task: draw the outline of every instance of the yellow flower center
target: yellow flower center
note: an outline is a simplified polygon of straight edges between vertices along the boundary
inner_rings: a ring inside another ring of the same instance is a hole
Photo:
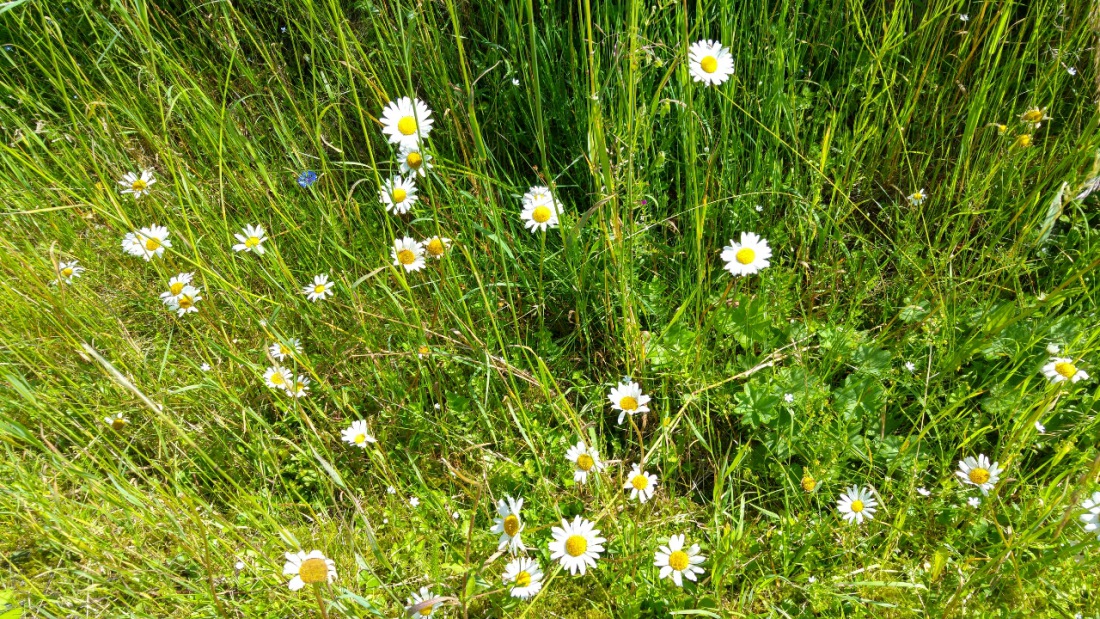
[[[864,511],[864,505],[863,501],[859,500],[851,501],[850,508],[853,513],[858,513]]]
[[[1076,374],[1077,370],[1076,366],[1072,363],[1068,362],[1057,362],[1054,367],[1055,371],[1066,379],[1072,378]]]
[[[430,354],[430,350],[428,346],[424,345],[423,345],[418,348],[418,354],[424,356],[428,355]]]
[[[280,354],[286,356],[286,355],[290,355],[292,352],[287,346],[280,344],[279,345]]]
[[[1029,134],[1024,134],[1017,137],[1015,143],[1018,147],[1025,148],[1030,147],[1032,143],[1032,136]]]
[[[924,195],[920,192],[915,192],[917,193],[912,194],[911,199],[914,201],[921,201],[924,199]]]
[[[440,238],[437,237],[430,240],[426,247],[427,251],[434,256],[441,256],[445,251],[445,246],[443,242]]]
[[[689,566],[689,557],[683,550],[673,551],[669,556],[668,563],[670,567],[677,571],[683,571]]]
[[[178,282],[173,282],[170,286],[170,292],[173,296],[177,296],[181,293],[185,283],[176,281]]]
[[[128,422],[123,418],[117,417],[112,420],[111,425],[112,429],[117,431],[120,430],[126,426]]]
[[[406,163],[410,168],[415,169],[419,169],[423,162],[423,157],[417,152],[409,152],[406,157]]]
[[[416,256],[414,252],[408,249],[403,249],[398,252],[397,258],[399,262],[403,265],[409,265],[415,262]]]
[[[416,119],[412,116],[405,116],[398,121],[398,129],[402,134],[407,136],[412,135],[416,132],[417,128]]]
[[[586,552],[588,544],[586,538],[580,535],[572,535],[566,540],[565,547],[567,554],[573,557],[577,557],[582,555]]]
[[[363,445],[366,441],[366,434],[362,433],[358,433],[354,438],[354,442],[358,445]]]
[[[253,248],[257,247],[260,243],[259,237],[252,236],[247,238],[245,242],[245,246],[249,248]]]
[[[638,401],[634,397],[630,396],[623,396],[620,401],[620,406],[623,410],[628,411],[632,411],[638,409]]]
[[[307,584],[322,582],[326,580],[328,576],[328,567],[325,560],[320,558],[310,558],[300,564],[298,576]]]
[[[1026,122],[1032,123],[1039,122],[1043,119],[1044,115],[1042,111],[1038,109],[1033,109],[1028,111],[1023,115],[1022,119]]]
[[[180,308],[186,309],[192,307],[194,303],[193,298],[188,295],[183,295],[177,301]]]
[[[514,537],[519,532],[520,524],[518,517],[514,514],[510,514],[504,518],[503,525],[504,532],[510,537]]]
[[[700,60],[700,65],[703,71],[707,73],[714,73],[717,69],[718,64],[717,59],[713,56],[708,55]]]
[[[132,182],[132,190],[136,192],[143,191],[148,187],[147,182],[140,178]]]
[[[649,480],[645,475],[639,474],[634,477],[631,481],[631,485],[637,490],[641,491],[647,488],[649,484]]]
[[[395,203],[400,203],[404,201],[407,197],[407,190],[400,188],[395,188],[392,193],[392,198]]]
[[[812,476],[806,475],[801,481],[801,485],[805,492],[812,492],[816,487],[817,482]]]
[[[281,372],[275,372],[270,378],[271,383],[275,385],[283,385],[287,382]]]
[[[148,238],[145,243],[145,247],[147,251],[154,251],[159,248],[161,244],[159,240],[155,238]]]
[[[316,294],[320,294],[324,292],[326,288],[324,285],[315,285],[314,288],[314,293]]]
[[[545,206],[537,206],[532,213],[532,219],[539,224],[547,222],[551,216],[551,210]]]
[[[532,580],[532,576],[526,571],[521,571],[516,575],[515,580],[515,585],[518,587],[526,587],[530,585]]]
[[[70,277],[73,273],[74,272],[72,268],[68,267],[65,268],[61,270],[61,275],[65,277]]]
[[[586,454],[582,454],[577,457],[576,462],[577,467],[581,470],[586,472],[592,469],[595,463],[594,459],[590,455]]]
[[[429,605],[419,610],[419,614],[426,617],[431,615],[434,609],[433,605]]]
[[[746,265],[752,263],[755,258],[755,252],[752,248],[744,247],[739,250],[735,255],[735,259],[740,263]]]
[[[301,382],[295,382],[294,385],[294,391],[298,393],[300,393],[304,391],[306,386],[305,383]]]
[[[990,479],[990,475],[989,471],[983,468],[974,468],[969,471],[968,477],[971,482],[977,485],[981,485],[987,483]]]

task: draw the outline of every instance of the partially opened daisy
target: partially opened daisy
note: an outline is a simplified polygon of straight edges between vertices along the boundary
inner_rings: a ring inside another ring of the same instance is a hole
[[[404,237],[400,239],[395,239],[391,253],[395,266],[402,266],[408,272],[417,271],[425,267],[424,250],[421,244],[410,237]]]
[[[270,387],[274,389],[279,389],[286,390],[293,380],[293,375],[289,369],[276,366],[272,366],[265,371],[264,378],[265,383]]]
[[[689,68],[693,81],[701,82],[708,86],[719,85],[727,81],[734,71],[732,56],[728,50],[717,41],[709,40],[701,40],[692,44],[689,49]]]
[[[426,255],[440,260],[446,253],[452,242],[449,238],[437,236],[433,236],[421,242],[423,248]]]
[[[397,175],[383,182],[379,194],[379,198],[388,212],[395,214],[406,214],[418,200],[416,185],[411,177],[407,178]]]
[[[1042,372],[1047,379],[1052,383],[1060,383],[1068,380],[1074,383],[1083,380],[1088,379],[1089,375],[1083,370],[1079,369],[1074,360],[1070,358],[1054,357],[1047,364],[1042,367]]]
[[[321,274],[314,277],[312,284],[304,287],[302,291],[310,301],[318,301],[334,295],[333,290],[335,283],[329,280],[327,274]]]
[[[422,139],[428,137],[434,122],[431,111],[424,102],[417,98],[402,97],[388,103],[383,110],[381,120],[383,133],[387,136],[388,141],[401,147],[416,147]]]
[[[180,296],[183,292],[184,288],[190,285],[193,279],[194,273],[189,272],[180,273],[170,279],[168,286],[168,290],[160,295],[161,300],[167,305],[171,306],[174,299]]]
[[[307,397],[311,379],[304,375],[299,375],[293,382],[286,385],[286,392],[291,396],[297,398]]]
[[[525,600],[531,598],[541,590],[543,574],[540,569],[537,561],[526,557],[514,558],[506,567],[502,579],[505,585],[512,584],[510,595],[515,598]]]
[[[186,285],[178,296],[173,297],[167,301],[168,308],[172,311],[176,312],[178,316],[184,316],[185,314],[198,312],[197,302],[203,299],[200,293],[200,289],[190,285]]]
[[[991,491],[999,480],[999,476],[1002,471],[997,462],[990,462],[989,458],[982,453],[976,459],[972,456],[960,461],[959,468],[956,472],[957,477],[965,484],[977,486],[984,495]]]
[[[498,546],[498,550],[508,549],[512,553],[522,552],[526,549],[522,541],[521,536],[524,525],[520,518],[520,514],[523,504],[523,498],[515,499],[509,496],[504,499],[498,500],[497,505],[498,517],[495,518],[491,532],[500,535]]]
[[[336,581],[337,575],[334,560],[325,557],[323,553],[315,549],[307,553],[303,551],[286,553],[286,562],[283,569],[284,576],[294,576],[288,583],[288,587],[293,591],[297,591],[301,589],[307,584]]]
[[[127,234],[122,243],[123,249],[131,255],[141,257],[147,261],[153,258],[162,256],[167,248],[171,248],[172,244],[168,237],[170,233],[166,227],[156,225],[152,225]]]
[[[407,176],[417,175],[420,176],[425,176],[427,171],[433,167],[430,162],[432,158],[431,155],[423,151],[420,146],[401,147],[398,155],[401,173]]]
[[[1045,108],[1039,108],[1035,107],[1031,108],[1021,115],[1021,120],[1026,123],[1034,125],[1037,128],[1041,126],[1042,121],[1052,118],[1047,113]]]
[[[866,488],[858,487],[853,485],[842,494],[838,502],[838,509],[845,521],[862,524],[865,519],[872,520],[878,504],[870,490]]]
[[[549,228],[556,228],[559,224],[557,203],[551,200],[547,200],[542,202],[533,202],[525,205],[521,213],[521,218],[524,222],[525,227],[533,232],[543,231]]]
[[[650,400],[650,396],[643,394],[638,383],[624,379],[618,386],[612,388],[608,397],[614,410],[620,411],[617,423],[622,423],[627,414],[632,415],[650,411],[647,405]]]
[[[574,476],[574,480],[579,483],[587,483],[589,473],[592,471],[600,472],[606,466],[599,459],[598,453],[595,447],[587,447],[583,441],[579,441],[576,445],[572,446],[566,453],[566,458],[575,465]]]
[[[918,190],[907,196],[907,199],[911,205],[916,206],[920,206],[927,199],[927,195],[923,188]]]
[[[1082,502],[1081,507],[1085,512],[1079,517],[1083,524],[1084,530],[1090,533],[1097,532],[1098,538],[1100,538],[1100,491],[1092,493],[1091,497]]]
[[[237,252],[245,251],[263,255],[266,251],[262,244],[267,240],[264,228],[259,225],[246,225],[241,232],[234,235],[239,242],[233,246],[233,250]]]
[[[425,586],[420,589],[419,592],[414,592],[407,600],[407,606],[406,610],[409,616],[431,617],[439,603],[429,588]]]
[[[117,183],[123,187],[121,194],[132,194],[136,200],[149,192],[151,187],[156,181],[153,175],[153,169],[145,169],[139,174],[132,172],[126,173]]]
[[[78,260],[59,262],[58,269],[59,279],[54,282],[63,282],[67,284],[72,284],[74,278],[80,277],[86,269],[80,265]]]
[[[104,422],[114,430],[119,431],[126,427],[129,423],[129,420],[120,412],[113,416],[109,416],[104,419]]]
[[[369,433],[365,420],[356,420],[347,428],[343,430],[342,435],[343,440],[352,445],[365,449],[368,443],[376,443],[376,439]]]
[[[754,274],[770,265],[769,259],[772,255],[772,251],[766,241],[754,233],[743,232],[739,243],[731,240],[729,245],[723,248],[721,257],[725,264],[724,268],[734,276]]]
[[[288,338],[285,343],[278,342],[274,343],[269,347],[269,351],[272,356],[279,361],[283,361],[289,356],[299,355],[303,353],[303,349],[300,339],[296,338]]]
[[[686,537],[682,534],[671,536],[667,545],[660,546],[654,557],[654,565],[660,568],[660,578],[671,578],[677,587],[682,587],[684,576],[692,581],[697,581],[697,575],[704,573],[704,569],[697,566],[705,561],[705,556],[701,555],[698,544],[694,544],[685,551],[684,546]]]
[[[630,492],[630,498],[635,499],[644,504],[653,496],[658,481],[656,476],[641,469],[638,464],[634,464],[623,487]]]
[[[556,560],[573,575],[579,571],[582,575],[586,573],[587,568],[596,566],[597,561],[604,550],[603,543],[607,540],[600,536],[600,531],[594,528],[594,523],[577,515],[572,523],[563,519],[560,527],[552,527],[552,535],[553,539],[548,546],[552,553],[551,560]]]

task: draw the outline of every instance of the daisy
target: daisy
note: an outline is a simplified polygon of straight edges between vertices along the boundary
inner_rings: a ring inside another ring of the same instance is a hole
[[[294,576],[288,583],[289,590],[296,591],[301,589],[307,584],[335,581],[337,577],[334,560],[325,557],[319,550],[314,550],[308,553],[301,551],[296,553],[292,552],[286,553],[286,562],[283,569],[283,576]]]
[[[109,416],[104,419],[104,422],[114,430],[119,431],[126,427],[129,424],[129,420],[123,416],[123,413],[118,413],[113,417]]]
[[[402,97],[394,101],[389,102],[384,109],[380,120],[383,126],[382,130],[389,142],[404,147],[416,147],[422,138],[428,137],[434,122],[431,116],[432,112],[421,100]]]
[[[313,301],[323,300],[330,296],[334,296],[333,288],[336,283],[329,281],[327,274],[321,274],[314,277],[312,285],[307,285],[301,291],[306,295],[308,300]]]
[[[505,585],[510,583],[513,585],[510,591],[510,596],[524,600],[531,598],[541,590],[543,575],[536,560],[525,557],[513,559],[506,567],[502,579]]]
[[[421,588],[419,592],[414,592],[407,600],[407,605],[406,612],[410,616],[430,617],[434,611],[439,602],[435,601],[435,597],[429,588],[425,586]]]
[[[1033,139],[1030,134],[1020,134],[1015,140],[1013,144],[1014,147],[1023,148],[1028,148],[1032,145]]]
[[[1082,502],[1081,508],[1087,511],[1079,516],[1080,520],[1084,523],[1084,530],[1087,532],[1093,532],[1100,529],[1100,491],[1093,493],[1090,498]],[[1100,532],[1097,536],[1100,537]]]
[[[408,272],[417,271],[425,267],[424,250],[421,244],[410,237],[402,237],[404,238],[394,240],[393,247],[391,251],[395,266],[402,266]]]
[[[923,188],[916,191],[908,196],[907,199],[911,205],[916,206],[920,206],[927,199],[927,195]]]
[[[1037,128],[1041,126],[1042,121],[1050,119],[1049,115],[1046,114],[1045,108],[1031,108],[1021,115],[1021,120],[1026,123],[1032,124]]]
[[[997,462],[990,462],[989,458],[982,453],[976,459],[972,456],[964,459],[959,463],[959,469],[956,473],[957,477],[965,484],[977,486],[983,494],[987,494],[989,490],[993,489],[999,479],[999,475],[1002,471]]]
[[[308,188],[318,180],[318,176],[317,173],[311,170],[307,170],[302,172],[296,179],[300,187],[304,188]]]
[[[54,282],[63,282],[67,284],[72,284],[74,278],[80,277],[85,270],[85,268],[79,265],[79,260],[64,262],[60,262],[58,266],[59,279]]]
[[[237,252],[245,251],[263,255],[266,251],[262,244],[267,240],[264,228],[259,225],[247,225],[242,229],[242,233],[238,233],[233,236],[240,242],[233,246],[233,250]]]
[[[311,380],[308,376],[300,375],[294,380],[293,384],[288,383],[285,388],[288,395],[296,398],[300,398],[308,396],[308,391]]]
[[[420,147],[415,145],[410,147],[402,147],[399,152],[398,156],[400,163],[400,169],[402,173],[407,176],[425,176],[427,171],[433,167],[430,162],[432,158],[430,154],[422,151]]]
[[[597,450],[593,447],[587,447],[583,441],[579,441],[576,445],[572,446],[566,453],[566,458],[575,465],[574,480],[579,483],[587,483],[589,472],[594,470],[597,472],[601,471],[606,466],[599,459]]]
[[[632,469],[627,477],[627,481],[622,488],[630,491],[630,499],[635,499],[644,504],[652,497],[655,491],[657,482],[657,477],[650,473],[643,471],[638,464],[634,464]]]
[[[1079,369],[1071,358],[1064,358],[1054,357],[1047,364],[1042,367],[1042,372],[1047,379],[1052,383],[1059,383],[1068,380],[1075,383],[1081,380],[1089,379],[1089,375],[1084,371]]]
[[[769,259],[773,254],[766,240],[751,232],[743,232],[740,243],[730,240],[730,244],[722,249],[721,257],[726,264],[724,268],[730,272],[733,276],[753,274],[770,265]]]
[[[411,177],[407,178],[397,175],[384,182],[379,194],[379,199],[385,206],[387,212],[403,215],[409,211],[418,199],[416,186]]]
[[[343,430],[342,435],[342,439],[348,443],[365,449],[368,443],[375,443],[376,439],[369,433],[366,422],[362,420],[353,421],[349,427]]]
[[[871,520],[878,504],[869,489],[858,487],[853,485],[847,489],[846,493],[842,494],[838,502],[838,509],[845,521],[862,524],[865,518]]]
[[[579,571],[584,576],[588,567],[595,567],[600,554],[604,551],[603,543],[607,540],[599,536],[600,531],[594,528],[594,523],[577,515],[572,523],[563,519],[561,528],[556,526],[552,528],[553,539],[548,546],[552,553],[551,560],[558,560],[562,566],[574,575]]]
[[[654,566],[660,567],[660,578],[671,578],[678,588],[683,586],[682,578],[685,577],[692,581],[697,581],[697,575],[703,573],[704,569],[697,566],[705,561],[705,557],[700,554],[699,546],[695,544],[684,551],[685,535],[680,534],[671,536],[667,545],[660,546],[654,557]]]
[[[131,172],[125,174],[118,184],[124,187],[121,194],[133,194],[134,198],[137,199],[150,192],[150,188],[156,181],[153,176],[153,169],[146,169],[141,172],[140,177],[137,173]]]
[[[734,71],[732,56],[728,50],[717,41],[703,40],[692,44],[689,49],[689,70],[693,81],[701,82],[708,86],[719,85],[727,81]]]
[[[203,299],[198,288],[186,284],[178,296],[170,298],[167,303],[170,311],[174,311],[181,317],[189,313],[197,313],[198,309],[196,303]]]
[[[613,387],[608,397],[614,410],[620,411],[617,423],[621,424],[628,413],[632,415],[650,411],[647,405],[650,400],[650,396],[643,394],[637,382],[623,380],[617,387]]]
[[[553,203],[549,202],[542,204],[532,205],[524,208],[521,212],[521,219],[523,219],[525,227],[534,232],[543,231],[549,228],[556,228],[559,224],[558,215]]]
[[[264,375],[264,381],[271,389],[287,389],[293,379],[293,375],[289,369],[276,366],[272,366],[267,369]]]
[[[525,208],[533,205],[557,203],[553,197],[552,193],[548,187],[544,186],[531,186],[521,199],[522,206]]]
[[[268,349],[272,357],[280,361],[285,360],[287,356],[299,355],[303,353],[301,342],[298,338],[289,338],[285,344],[277,342],[272,344]]]
[[[182,294],[185,287],[189,286],[193,279],[194,273],[190,272],[180,273],[169,280],[169,287],[168,291],[161,293],[160,297],[163,303],[170,306],[173,300]]]
[[[172,244],[168,237],[170,233],[166,227],[156,225],[152,225],[127,234],[122,243],[123,249],[131,255],[144,258],[148,262],[154,257],[162,256],[166,248],[170,248]]]
[[[526,550],[520,536],[525,525],[520,519],[520,513],[523,503],[523,498],[515,499],[509,496],[504,499],[498,500],[497,505],[498,517],[494,519],[494,524],[490,531],[495,534],[500,534],[498,550],[502,550],[507,547],[512,554]]]
[[[426,255],[437,259],[441,259],[445,255],[447,250],[452,243],[451,239],[445,237],[433,236],[421,242],[421,245]]]

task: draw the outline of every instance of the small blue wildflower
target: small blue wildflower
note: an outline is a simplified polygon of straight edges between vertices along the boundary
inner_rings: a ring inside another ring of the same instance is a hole
[[[304,188],[308,188],[317,181],[318,175],[313,170],[307,170],[300,174],[297,179],[297,183]]]
[[[12,45],[4,45],[3,47],[5,51],[10,52],[14,49]]]

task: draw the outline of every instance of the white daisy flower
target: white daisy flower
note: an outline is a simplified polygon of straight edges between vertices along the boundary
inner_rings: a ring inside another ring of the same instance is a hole
[[[613,387],[608,396],[614,410],[620,411],[617,423],[621,424],[628,413],[632,415],[649,411],[648,403],[651,398],[647,395],[643,394],[637,382],[623,380],[617,387]]]
[[[327,274],[321,274],[314,277],[312,284],[304,287],[302,291],[310,301],[315,301],[323,300],[335,294],[333,290],[335,282],[329,281]]]
[[[383,110],[380,120],[383,125],[382,129],[389,142],[402,147],[416,147],[422,139],[428,137],[434,122],[431,111],[424,102],[417,98],[402,97],[388,103]]]
[[[1083,501],[1081,507],[1086,512],[1078,517],[1084,523],[1083,525],[1085,532],[1098,532],[1098,538],[1100,538],[1100,491],[1092,493],[1091,497]]]
[[[727,81],[734,71],[732,56],[728,50],[717,41],[709,40],[701,40],[692,44],[689,49],[689,68],[693,81],[701,82],[708,86],[714,86],[719,85]]]
[[[595,447],[587,447],[583,441],[579,441],[576,445],[572,446],[566,453],[566,458],[575,465],[574,476],[574,480],[579,483],[587,483],[590,471],[600,472],[606,466],[599,459],[598,453]]]
[[[267,369],[264,374],[264,381],[271,389],[281,389],[286,390],[293,380],[293,375],[289,369],[276,366],[272,366]]]
[[[427,586],[420,588],[419,593],[415,592],[407,599],[407,606],[406,611],[409,616],[430,617],[440,603]]]
[[[55,280],[55,283],[63,282],[67,284],[72,284],[74,278],[80,277],[85,270],[85,268],[79,265],[78,259],[73,261],[61,262],[58,265],[58,269],[59,279]]]
[[[452,242],[449,238],[437,236],[433,236],[420,242],[426,256],[429,256],[440,260],[446,253]]]
[[[300,398],[308,396],[309,386],[312,380],[307,376],[303,375],[299,375],[294,381],[295,382],[286,384],[286,391],[291,397]]]
[[[286,553],[286,562],[283,569],[283,576],[294,576],[288,583],[289,590],[296,591],[301,589],[307,584],[336,581],[337,575],[334,560],[325,557],[318,549],[307,553],[303,551]]]
[[[178,296],[170,298],[167,302],[169,310],[176,312],[178,316],[184,316],[185,314],[198,312],[197,302],[203,299],[200,293],[200,289],[190,285],[186,285]]]
[[[701,555],[698,544],[694,544],[684,551],[685,536],[680,534],[671,536],[667,545],[660,546],[654,557],[654,566],[660,568],[660,578],[671,578],[677,587],[683,587],[682,577],[685,577],[692,581],[697,581],[697,575],[704,573],[704,569],[697,566],[705,561],[705,556]]]
[[[559,224],[557,205],[556,202],[550,201],[535,203],[525,205],[520,215],[524,223],[525,227],[533,232],[543,231],[550,228],[556,228]]]
[[[540,569],[537,561],[526,557],[514,558],[506,567],[502,578],[504,585],[513,584],[509,594],[515,598],[525,600],[529,599],[541,591],[543,574]]]
[[[552,534],[553,540],[547,545],[552,553],[551,560],[556,560],[574,576],[578,571],[584,576],[588,567],[595,567],[600,555],[604,550],[603,543],[607,540],[600,536],[600,531],[594,528],[594,523],[577,515],[572,523],[563,519],[561,528],[556,526],[552,528]]]
[[[858,487],[853,485],[842,494],[838,502],[838,509],[845,521],[862,524],[865,519],[872,520],[878,504],[869,489]]]
[[[246,225],[241,232],[234,235],[240,243],[233,245],[233,250],[237,252],[247,251],[255,253],[262,256],[266,251],[262,244],[267,240],[264,228],[259,225]]]
[[[407,178],[397,175],[385,181],[379,192],[379,198],[387,212],[402,215],[409,212],[418,199],[416,186],[411,177]]]
[[[116,413],[115,417],[109,416],[104,419],[104,422],[114,430],[119,431],[126,427],[129,423],[129,420],[121,413]]]
[[[970,497],[967,501],[968,505],[972,508],[976,508],[980,506],[981,502],[981,499],[977,497]]]
[[[169,280],[168,291],[161,293],[160,297],[163,303],[170,306],[173,300],[179,297],[183,292],[185,287],[190,285],[194,276],[194,272],[180,273],[173,277]]]
[[[769,260],[773,253],[766,240],[751,232],[743,232],[740,243],[730,240],[730,244],[722,249],[721,258],[725,263],[725,267],[733,276],[754,274],[771,265]]]
[[[365,420],[356,420],[347,428],[342,431],[342,439],[349,444],[365,449],[368,443],[375,443],[376,439],[369,433]]]
[[[507,547],[512,554],[526,550],[521,538],[524,525],[520,518],[520,514],[523,504],[523,498],[515,499],[509,496],[504,499],[498,500],[497,505],[498,517],[495,518],[491,532],[500,535],[498,546],[498,550],[502,550]]]
[[[288,338],[285,344],[278,342],[274,343],[269,347],[269,351],[272,357],[280,361],[284,360],[289,356],[299,355],[303,353],[303,349],[299,338]]]
[[[927,194],[923,188],[918,190],[907,196],[907,199],[911,205],[915,206],[919,206],[923,204],[927,198]]]
[[[420,270],[425,267],[424,250],[421,244],[410,237],[402,237],[404,238],[394,240],[393,247],[391,251],[395,266],[403,266],[407,273]]]
[[[960,461],[959,468],[956,472],[957,477],[965,484],[977,486],[983,494],[987,494],[996,484],[1002,471],[997,462],[990,462],[989,458],[982,453],[976,459],[972,456]]]
[[[550,189],[545,186],[533,186],[522,196],[521,203],[524,208],[540,204],[557,204]]]
[[[431,163],[432,156],[424,151],[418,146],[402,147],[399,152],[398,156],[400,163],[400,169],[402,174],[408,176],[425,176],[428,170],[433,167]]]
[[[1060,347],[1057,343],[1051,342],[1046,347],[1046,351],[1052,356],[1060,354]]]
[[[641,503],[646,503],[653,495],[656,489],[658,479],[655,475],[642,470],[638,464],[634,464],[628,476],[623,488],[630,491],[630,499],[637,500]]]
[[[1081,380],[1089,379],[1089,375],[1084,371],[1078,368],[1073,359],[1069,358],[1054,357],[1047,364],[1042,367],[1042,372],[1047,379],[1052,383],[1059,383],[1068,380],[1075,383]]]
[[[129,254],[149,261],[154,257],[159,257],[163,255],[166,249],[172,247],[172,242],[168,240],[169,232],[167,228],[155,224],[127,234],[124,238],[122,244],[123,249]]]
[[[134,198],[137,199],[150,192],[150,188],[156,181],[153,175],[153,169],[146,169],[141,172],[140,177],[137,173],[131,172],[127,173],[117,183],[125,188],[120,192],[123,194],[133,194]]]

